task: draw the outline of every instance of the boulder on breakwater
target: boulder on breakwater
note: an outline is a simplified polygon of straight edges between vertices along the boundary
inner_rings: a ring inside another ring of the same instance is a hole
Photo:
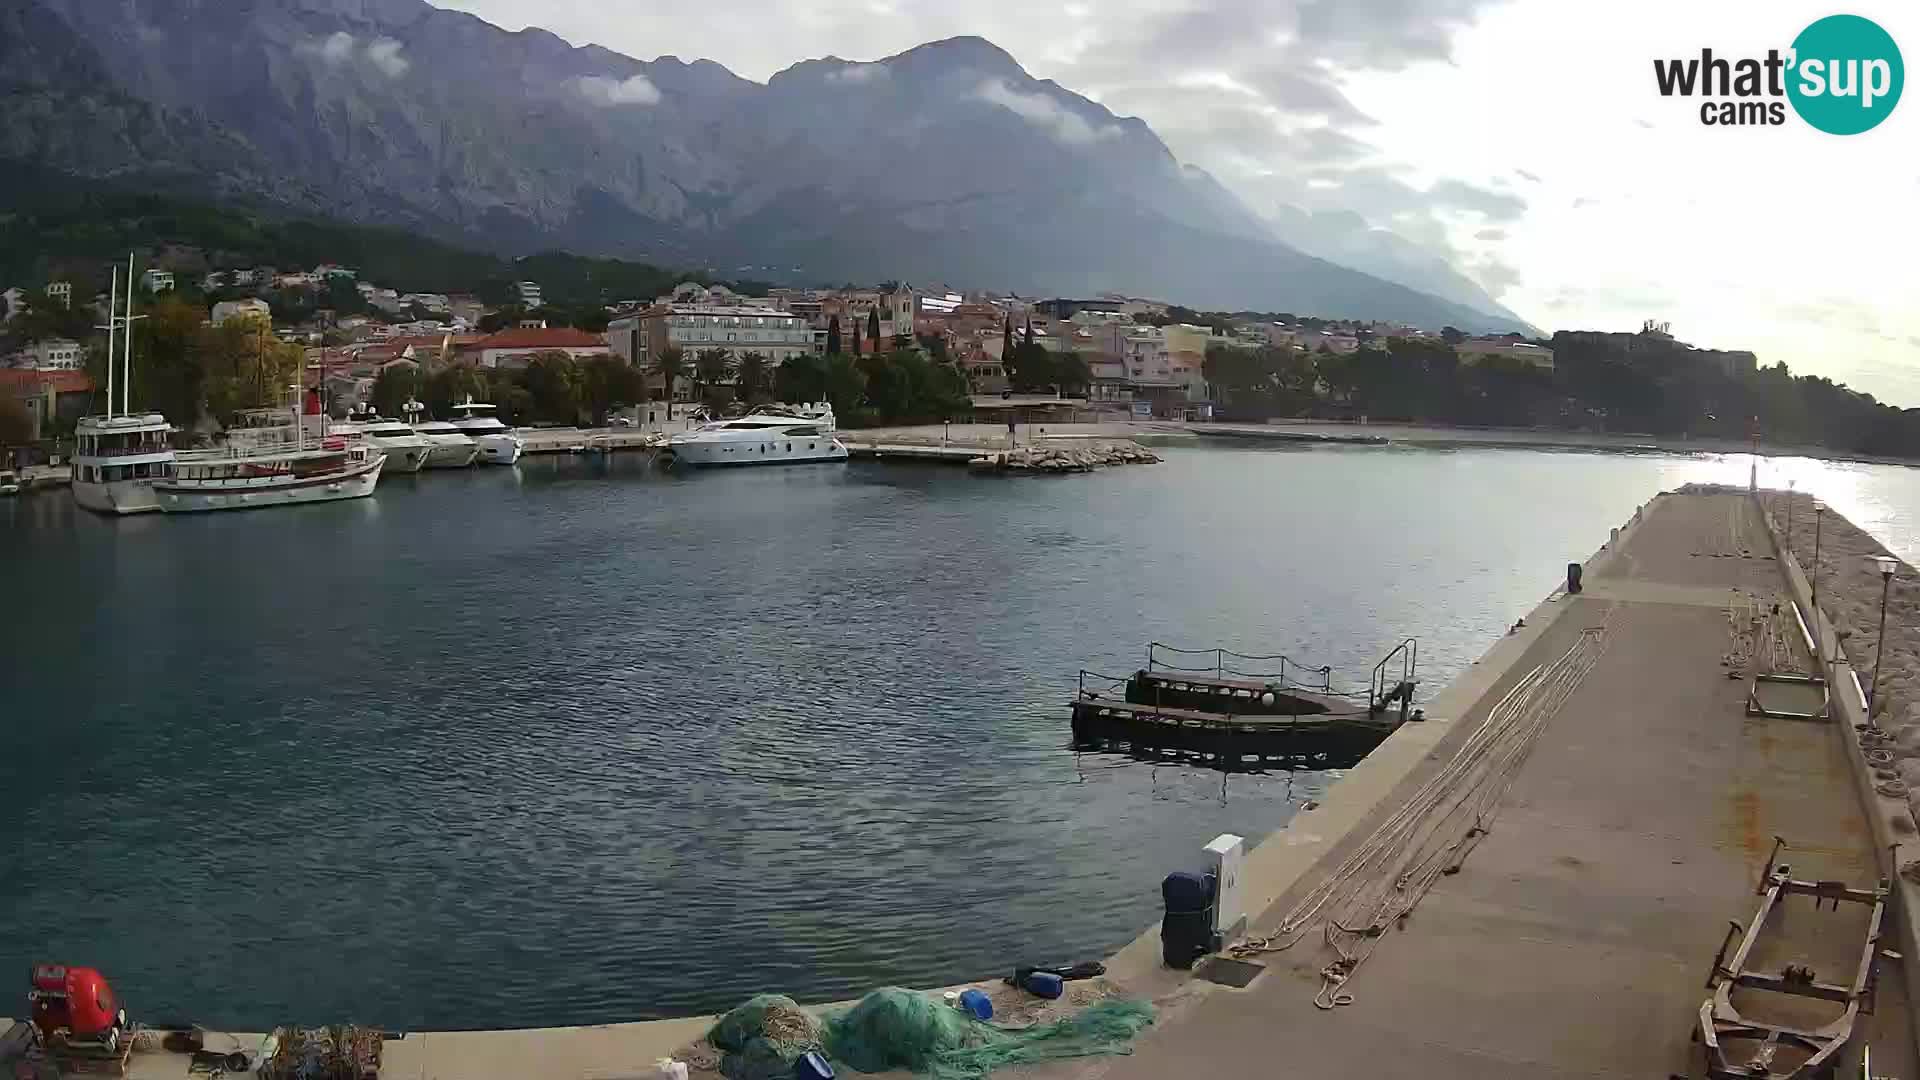
[[[979,471],[1084,472],[1105,466],[1157,463],[1161,460],[1156,454],[1127,439],[1067,447],[1034,446],[990,453],[971,460],[969,466]]]

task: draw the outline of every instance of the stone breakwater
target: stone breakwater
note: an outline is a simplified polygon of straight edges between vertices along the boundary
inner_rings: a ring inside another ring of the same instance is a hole
[[[991,453],[973,459],[968,463],[975,469],[999,471],[1080,472],[1113,465],[1157,463],[1161,460],[1157,455],[1133,442],[1122,440],[1075,447],[1025,447]]]
[[[1791,545],[1802,566],[1818,581],[1819,606],[1832,622],[1846,652],[1864,682],[1870,678],[1876,655],[1881,655],[1879,690],[1871,711],[1875,722],[1894,736],[1899,773],[1910,789],[1920,793],[1920,580],[1912,567],[1902,562],[1887,590],[1886,639],[1883,655],[1878,638],[1883,577],[1870,560],[1892,554],[1872,536],[1829,507],[1819,523],[1819,559],[1814,564],[1815,515],[1811,496],[1794,495],[1790,514],[1787,494],[1762,494],[1770,520],[1785,536],[1791,516]]]

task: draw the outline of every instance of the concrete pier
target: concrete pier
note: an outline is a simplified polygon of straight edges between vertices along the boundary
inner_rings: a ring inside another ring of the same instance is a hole
[[[1317,931],[1289,949],[1249,958],[1267,967],[1245,990],[1224,988],[1158,968],[1158,941],[1148,934],[1116,958],[1116,977],[1164,1005],[1163,1016],[1130,1057],[1056,1067],[1042,1075],[1142,1078],[1172,1075],[1362,1077],[1702,1077],[1702,1052],[1691,1040],[1712,962],[1729,923],[1754,916],[1756,880],[1778,833],[1795,876],[1870,887],[1893,871],[1879,836],[1902,824],[1860,788],[1857,742],[1847,724],[1746,716],[1747,678],[1729,678],[1730,607],[1795,597],[1755,504],[1746,494],[1662,495],[1588,564],[1581,596],[1557,592],[1452,688],[1428,704],[1428,724],[1406,728],[1252,855],[1242,886],[1271,901],[1252,921],[1251,936],[1265,936],[1453,754],[1509,690],[1593,627],[1605,627],[1603,652],[1542,732],[1456,873],[1439,877],[1412,914],[1382,936],[1367,962],[1341,987],[1352,1003],[1316,1007],[1330,953]],[[1804,906],[1776,922],[1762,969],[1807,964],[1823,979],[1850,980],[1862,946],[1865,917],[1849,909],[1815,916]],[[1913,1019],[1899,961],[1883,960],[1878,1009],[1860,1028],[1878,1075],[1914,1076]],[[1910,916],[1881,943],[1912,956]]]

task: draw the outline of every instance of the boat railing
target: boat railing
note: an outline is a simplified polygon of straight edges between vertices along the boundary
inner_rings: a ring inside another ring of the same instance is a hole
[[[1380,713],[1397,700],[1400,708],[1401,720],[1405,720],[1412,703],[1417,667],[1417,639],[1409,638],[1399,644],[1376,664],[1371,680],[1369,696],[1369,713]],[[1394,662],[1398,658],[1399,678],[1392,681]]]
[[[1263,655],[1242,654],[1222,648],[1200,650],[1184,649],[1157,642],[1149,642],[1147,669],[1192,674],[1212,673],[1218,680],[1233,677],[1257,681],[1267,681],[1325,693],[1331,692],[1331,667],[1306,665],[1283,654]],[[1247,670],[1257,665],[1272,665],[1277,662],[1278,671]],[[1203,662],[1209,656],[1213,661],[1210,665]],[[1162,654],[1168,654],[1173,659],[1163,659]]]

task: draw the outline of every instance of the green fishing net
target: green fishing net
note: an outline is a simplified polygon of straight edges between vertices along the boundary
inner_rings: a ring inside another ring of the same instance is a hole
[[[730,1080],[784,1080],[792,1076],[794,1060],[806,1052],[821,1048],[819,1025],[788,996],[767,994],[756,996],[722,1016],[708,1033],[708,1042],[724,1052],[719,1069]]]
[[[1102,1000],[1075,1017],[1012,1031],[979,1021],[933,997],[895,987],[869,992],[854,1008],[825,1022],[823,1044],[829,1058],[859,1072],[875,1073],[901,1067],[937,1080],[977,1080],[1004,1066],[1086,1056],[1128,1053],[1135,1034],[1151,1023],[1155,1012],[1149,1004],[1121,999]]]

